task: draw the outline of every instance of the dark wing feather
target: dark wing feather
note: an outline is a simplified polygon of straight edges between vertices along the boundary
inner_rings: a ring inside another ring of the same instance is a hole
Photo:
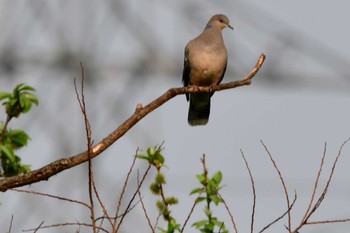
[[[217,83],[217,85],[220,84],[224,77],[226,71],[227,63],[227,61],[224,67],[223,72],[221,77]]]
[[[182,80],[184,87],[188,86],[190,83],[190,76],[189,78],[190,72],[190,66],[189,62],[187,58],[187,53],[185,50],[184,66],[183,71]],[[189,95],[190,94],[186,93],[186,100],[189,101]]]
[[[226,71],[227,63],[227,61],[224,67],[223,72],[221,77],[216,84],[216,85],[220,84],[224,77]],[[211,97],[214,93],[213,91],[211,94]]]

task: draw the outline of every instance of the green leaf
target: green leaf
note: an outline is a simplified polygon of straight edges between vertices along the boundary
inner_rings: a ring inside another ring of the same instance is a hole
[[[147,150],[147,154],[150,156],[154,156],[156,149],[155,147],[149,147]]]
[[[17,85],[15,85],[17,86],[13,89],[17,91],[20,90],[21,87],[25,85],[24,83],[21,83]]]
[[[222,202],[222,199],[217,195],[211,195],[210,194],[209,199],[214,202],[215,205],[217,205]]]
[[[166,182],[164,174],[163,174],[159,172],[156,177],[155,180],[156,183],[159,184],[166,184]]]
[[[149,147],[147,150],[147,155],[137,155],[138,158],[144,159],[148,161],[151,164],[158,168],[162,167],[164,164],[165,159],[164,158],[161,153],[161,148],[153,147]]]
[[[14,149],[17,149],[23,147],[27,145],[28,141],[31,138],[22,130],[11,130],[7,133],[7,137]]]
[[[190,195],[193,195],[194,194],[203,192],[203,188],[195,188],[197,189],[193,189],[190,193]]]
[[[206,207],[204,211],[206,215],[206,216],[210,216],[212,214],[212,210],[211,212],[210,208]]]
[[[162,151],[159,149],[157,150],[156,151],[154,155],[154,159],[160,163],[160,164],[164,164],[165,159],[164,158],[160,152]]]
[[[215,218],[213,218],[211,222],[215,224],[215,225],[223,230],[227,229],[225,227],[225,226],[224,222],[220,221],[219,221]]]
[[[24,95],[26,99],[33,103],[37,105],[39,104],[39,102],[38,98],[34,95],[30,93],[26,92],[22,93],[23,97]]]
[[[175,230],[179,231],[180,233],[181,229],[180,224],[179,224],[173,219],[169,222],[168,227],[168,233],[169,231],[171,232],[175,232]]]
[[[23,91],[27,90],[31,91],[35,91],[36,90],[32,87],[24,84],[24,83],[22,83],[18,85],[24,86],[22,88],[18,88],[18,90]]]
[[[158,210],[162,211],[165,207],[162,201],[158,200],[157,199],[156,205],[158,209]]]
[[[207,224],[209,222],[206,220],[200,220],[202,221],[198,221],[192,224],[192,226],[196,227],[198,229]]]
[[[153,194],[157,195],[161,194],[161,186],[159,184],[153,183],[150,185],[150,190],[151,190]]]
[[[37,105],[39,104],[38,98],[32,93],[35,89],[22,83],[17,85],[14,89],[12,93],[8,93],[4,92],[0,93],[0,100],[6,98],[9,100],[4,103],[6,110],[7,115],[11,117],[17,117],[22,113],[27,113],[31,108],[33,103]]]
[[[16,161],[16,155],[15,155],[13,150],[10,146],[6,145],[0,145],[0,154],[2,158],[3,156],[8,159],[11,163],[15,163]]]
[[[196,200],[196,204],[201,202],[207,199],[204,197],[198,197]]]
[[[22,113],[26,113],[30,111],[28,110],[30,110],[32,105],[30,100],[29,100],[22,95],[20,95],[20,101],[21,111]]]
[[[138,158],[143,159],[149,161],[149,157],[145,155],[140,154],[135,156]]]
[[[210,233],[208,232],[212,233],[214,230],[215,224],[213,222],[209,222],[205,227],[205,232],[207,232]]]
[[[178,204],[178,199],[174,197],[167,197],[165,200],[168,205],[174,205]]]
[[[21,164],[19,170],[19,174],[23,173],[24,174],[29,173],[31,171],[30,166],[31,165],[27,165]]]
[[[204,184],[206,179],[204,174],[197,174],[196,177],[201,184]]]
[[[206,191],[208,195],[210,195],[217,194],[218,189],[219,191],[219,186],[214,182],[211,180],[210,180],[207,185],[206,187]]]
[[[167,206],[165,206],[161,211],[164,218],[164,219],[168,221],[171,217],[170,214],[171,212]]]
[[[0,100],[4,100],[3,99],[11,97],[11,93],[7,92],[0,92]]]
[[[219,171],[215,173],[211,179],[212,180],[217,184],[219,184],[220,183],[222,179],[222,175],[221,171]]]

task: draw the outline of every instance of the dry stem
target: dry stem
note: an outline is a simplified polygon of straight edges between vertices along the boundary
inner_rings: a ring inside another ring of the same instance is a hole
[[[285,183],[284,179],[275,161],[272,156],[272,155],[265,144],[264,144],[262,140],[261,141],[262,145],[264,146],[265,150],[267,153],[270,159],[273,164],[274,167],[278,174],[283,187],[287,203],[287,209],[289,210],[291,208],[289,196],[286,184]],[[287,212],[288,216],[288,231],[291,232],[291,215],[290,211]]]
[[[252,215],[251,216],[251,233],[255,232],[254,231],[254,221],[256,205],[256,194],[255,185],[252,173],[247,160],[244,155],[243,151],[241,150],[240,149],[242,157],[243,158],[247,169],[249,174],[252,187],[253,197]],[[237,229],[236,232],[237,233]]]

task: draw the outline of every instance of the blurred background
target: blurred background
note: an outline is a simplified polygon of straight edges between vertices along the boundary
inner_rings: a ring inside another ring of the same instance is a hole
[[[341,145],[350,135],[350,75],[350,34],[348,28],[350,2],[337,0],[283,1],[278,0],[214,1],[204,0],[181,1],[137,0],[95,1],[76,0],[70,1],[42,0],[22,1],[0,0],[0,91],[10,91],[19,83],[23,82],[36,88],[40,103],[30,113],[12,121],[8,127],[27,131],[31,138],[29,146],[18,152],[25,164],[31,164],[32,169],[37,169],[55,160],[85,151],[86,143],[83,118],[74,92],[73,78],[81,78],[80,61],[85,67],[85,94],[94,143],[100,141],[131,115],[138,103],[146,105],[172,87],[181,86],[184,47],[189,40],[201,33],[210,17],[218,13],[227,14],[235,31],[224,30],[223,34],[229,57],[227,70],[224,82],[242,79],[254,66],[261,53],[265,53],[267,58],[261,70],[253,80],[252,85],[220,92],[213,95],[210,121],[206,127],[190,127],[187,123],[188,104],[183,96],[177,96],[147,116],[111,147],[94,161],[94,173],[99,192],[107,208],[113,215],[122,186],[137,149],[144,151],[151,146],[163,144],[167,167],[164,171],[168,181],[166,192],[179,198],[179,205],[173,207],[173,213],[180,223],[184,222],[194,200],[188,193],[198,185],[194,174],[202,173],[201,156],[205,153],[210,175],[219,170],[223,171],[223,195],[235,218],[240,232],[248,232],[250,226],[252,199],[251,184],[239,149],[242,149],[251,167],[255,180],[257,195],[255,229],[259,230],[286,211],[284,193],[278,177],[260,140],[266,144],[283,174],[291,196],[296,192],[299,196],[292,213],[292,225],[298,225],[307,207],[326,142],[327,150],[324,173],[321,177],[320,189],[325,185],[333,161]],[[69,222],[89,222],[89,211],[78,205],[44,197],[8,191],[0,194],[0,232],[7,232],[13,215],[12,232],[35,228],[43,221],[45,225]],[[350,189],[349,185],[350,145],[346,145],[344,149],[327,196],[311,220],[330,220],[350,217]],[[84,164],[52,177],[48,180],[24,188],[88,202],[87,165]],[[140,204],[125,219],[121,232],[150,232]],[[149,214],[154,222],[157,215],[155,200],[148,188],[156,172],[152,171],[141,191]],[[301,232],[348,232],[350,223],[305,226]],[[141,172],[147,167],[145,162],[137,161],[122,204],[126,206],[137,185],[137,169]],[[214,213],[233,231],[230,219],[224,208],[215,208]],[[76,232],[78,226],[45,229],[38,232]],[[197,206],[189,224],[204,218],[202,206]],[[279,232],[285,230],[286,218],[266,232]],[[6,116],[2,109],[0,117],[3,122]],[[81,228],[79,232],[89,232],[91,229]],[[186,232],[197,232],[188,226]]]

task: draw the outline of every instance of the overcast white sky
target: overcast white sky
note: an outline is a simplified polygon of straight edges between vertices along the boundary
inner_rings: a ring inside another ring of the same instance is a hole
[[[132,113],[137,103],[147,104],[172,87],[180,86],[184,47],[188,41],[200,33],[211,16],[217,13],[225,13],[236,30],[223,32],[229,55],[228,67],[224,82],[242,78],[255,64],[260,54],[264,52],[267,56],[265,64],[250,86],[216,93],[213,97],[209,124],[204,127],[190,127],[187,123],[188,104],[183,96],[176,97],[149,115],[102,155],[94,161],[96,180],[101,194],[111,212],[137,147],[144,149],[164,142],[164,152],[168,166],[164,171],[168,179],[167,193],[178,197],[181,203],[172,210],[180,222],[184,220],[193,200],[187,194],[197,185],[195,175],[201,172],[200,156],[205,153],[210,173],[221,170],[224,176],[223,194],[237,220],[239,232],[248,232],[252,197],[249,177],[240,154],[242,148],[250,164],[255,180],[258,195],[256,229],[260,229],[283,212],[286,206],[281,185],[260,140],[267,145],[283,173],[291,195],[297,190],[298,198],[293,214],[293,224],[297,226],[307,206],[324,147],[327,141],[327,155],[325,173],[320,181],[324,185],[333,160],[343,142],[350,137],[349,83],[350,57],[348,22],[349,3],[345,1],[280,1],[275,0],[223,1],[112,1],[107,2],[78,0],[69,2],[53,1],[0,1],[0,89],[8,91],[18,83],[24,82],[36,88],[40,103],[32,112],[13,122],[9,127],[25,129],[32,138],[27,148],[17,153],[35,170],[54,160],[81,152],[85,147],[83,120],[74,94],[73,77],[80,77],[79,62],[84,62],[88,84],[85,91],[95,143],[113,130]],[[7,191],[0,196],[0,231],[7,231],[11,217],[14,214],[12,233],[35,227],[43,221],[48,224],[89,220],[89,211],[70,203]],[[350,146],[346,144],[326,200],[312,220],[350,218],[349,184]],[[24,188],[87,201],[87,172],[85,164],[52,177],[48,182],[42,182]],[[147,232],[147,223],[139,205],[125,221],[124,232]],[[305,227],[301,232],[346,232],[350,224],[342,224]],[[154,198],[148,191],[148,183],[142,190],[146,204],[155,216]],[[223,218],[230,228],[229,218],[222,207],[213,212]],[[53,228],[42,232],[74,232],[75,228]],[[272,233],[284,231],[284,220],[268,231]],[[193,222],[203,217],[200,206],[192,218]],[[135,189],[136,169],[128,193]],[[145,164],[138,162],[136,168],[143,169]],[[187,232],[196,232],[188,227]]]

